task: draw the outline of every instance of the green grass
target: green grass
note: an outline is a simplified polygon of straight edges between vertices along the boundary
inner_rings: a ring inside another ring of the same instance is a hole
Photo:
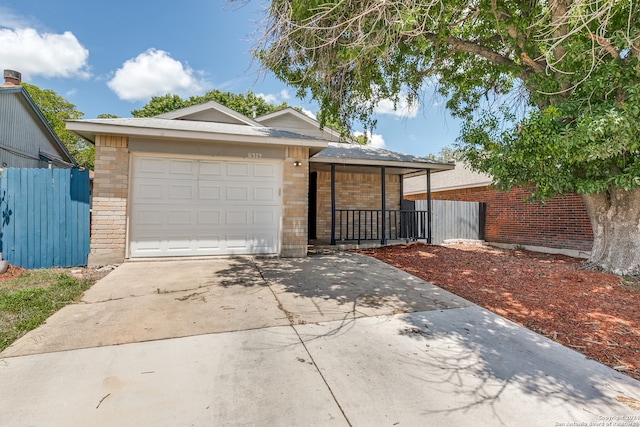
[[[0,352],[21,336],[40,325],[51,315],[61,308],[70,303],[78,300],[82,293],[92,285],[95,280],[74,278],[61,269],[31,270],[17,278],[0,283]]]

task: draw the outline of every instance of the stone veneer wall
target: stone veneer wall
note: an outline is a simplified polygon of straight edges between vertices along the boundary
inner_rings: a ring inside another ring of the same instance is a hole
[[[126,224],[128,189],[129,160],[128,141],[127,137],[119,136],[97,135],[95,143],[95,175],[93,184],[91,250],[89,258],[89,265],[103,265],[122,262],[125,256],[126,240]]]
[[[290,147],[286,149],[283,165],[282,227],[281,256],[286,257],[303,257],[307,255],[308,235],[308,216],[309,148]],[[294,165],[295,161],[300,162],[299,166]]]
[[[379,170],[373,169],[371,174],[336,172],[335,194],[336,198],[336,209],[381,210],[381,175]],[[317,177],[317,221],[317,239],[328,240],[331,236],[331,174],[327,171],[319,171]],[[386,210],[400,210],[400,177],[396,175],[385,175],[386,205]]]

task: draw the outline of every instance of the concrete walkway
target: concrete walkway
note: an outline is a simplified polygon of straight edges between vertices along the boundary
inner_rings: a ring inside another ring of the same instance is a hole
[[[236,425],[346,426],[445,425],[479,426],[514,425],[555,426],[572,423],[640,423],[640,383],[440,289],[372,258],[345,253],[290,260],[239,258],[153,262],[130,262],[122,265],[87,291],[81,303],[66,307],[0,354],[0,426],[187,426]]]

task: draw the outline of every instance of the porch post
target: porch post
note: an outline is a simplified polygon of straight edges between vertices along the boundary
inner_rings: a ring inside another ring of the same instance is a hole
[[[382,231],[382,235],[381,244],[386,244],[386,201],[385,178],[385,168],[383,165],[381,168],[381,186],[382,200],[381,204],[382,214],[382,226],[381,224]]]
[[[335,188],[335,164],[332,163],[330,166],[331,168],[331,179],[330,177],[331,185],[331,238],[330,245],[336,245],[335,237],[336,215],[336,211]]]
[[[427,228],[428,226],[427,235],[427,243],[430,244],[432,243],[432,214],[431,191],[431,181],[430,176],[431,172],[428,168],[426,172],[427,186]]]

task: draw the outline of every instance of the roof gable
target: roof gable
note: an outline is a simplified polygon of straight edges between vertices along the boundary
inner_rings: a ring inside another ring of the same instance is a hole
[[[258,126],[262,127],[263,125],[256,121],[247,117],[242,114],[230,109],[215,101],[209,101],[204,103],[191,106],[176,110],[155,116],[157,118],[164,119],[224,123],[238,125]]]
[[[321,129],[318,121],[288,106],[287,108],[258,117],[255,120],[266,126],[274,127],[323,139],[330,141],[339,141],[343,140],[338,132],[327,127]]]
[[[66,148],[57,136],[46,119],[24,87],[19,85],[0,85],[0,94],[4,99],[0,101],[0,124],[2,140],[7,144],[16,146],[5,146],[4,149],[15,150],[22,152],[28,149],[30,156],[39,156],[41,160],[50,161],[65,167],[71,165],[75,166],[75,162]]]

